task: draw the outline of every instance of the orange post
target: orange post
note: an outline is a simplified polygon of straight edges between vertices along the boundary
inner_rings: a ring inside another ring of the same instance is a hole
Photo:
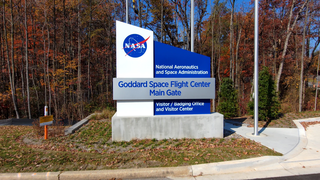
[[[45,125],[44,130],[44,139],[47,140],[48,138],[48,127],[49,126]],[[48,106],[45,106],[45,109],[44,116],[48,116]]]
[[[47,126],[49,125],[45,125],[44,128],[44,139],[47,140],[48,138],[48,127]]]

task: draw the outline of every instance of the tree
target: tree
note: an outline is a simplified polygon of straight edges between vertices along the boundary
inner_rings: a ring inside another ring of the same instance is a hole
[[[172,45],[173,46],[179,47],[181,43],[179,43],[178,38],[178,31],[175,20],[175,10],[173,4],[163,0],[160,1],[156,0],[150,0],[148,4],[147,5],[150,10],[151,16],[153,17],[151,21],[147,23],[146,24],[147,27],[153,31],[154,31],[155,36],[159,42],[161,42]]]
[[[317,104],[318,90],[318,82],[319,84],[318,77],[319,72],[320,60],[320,50],[318,53],[318,62],[317,66],[316,79],[316,84],[315,89],[316,87],[315,100],[314,111],[318,110],[317,109]]]
[[[189,19],[189,3],[191,1],[187,0],[172,0],[175,6],[176,14],[178,17],[182,25],[183,29],[181,35],[182,33],[182,37],[185,49],[190,50],[191,48],[191,33]]]
[[[303,101],[302,95],[304,83],[304,75],[303,77],[304,70],[303,72],[304,68],[304,57],[305,43],[306,27],[308,18],[308,14],[309,0],[307,0],[307,9],[305,15],[303,31],[302,47],[301,60],[301,68],[300,79],[299,96],[299,112],[301,112],[302,111]],[[307,51],[309,51],[308,49]]]
[[[233,83],[232,79],[228,78],[224,78],[222,81],[220,90],[219,95],[220,102],[217,108],[220,113],[224,115],[225,119],[226,118],[234,117],[238,115],[239,108],[238,103],[238,98],[237,93],[234,87],[233,88]]]
[[[8,117],[27,117],[31,113],[31,117],[37,117],[41,114],[40,107],[48,104],[50,113],[54,115],[55,119],[64,118],[72,120],[80,120],[80,115],[87,115],[98,107],[115,106],[112,96],[112,79],[115,75],[116,67],[115,60],[116,56],[115,19],[125,21],[125,1],[121,0],[106,1],[94,0],[78,0],[74,1],[64,0],[45,0],[41,1],[29,0],[25,7],[25,0],[0,0],[0,36],[0,94],[10,94],[6,98],[7,108],[3,114],[8,114]],[[259,16],[260,28],[259,33],[260,64],[270,67],[274,80],[281,76],[276,83],[280,83],[280,95],[282,102],[290,104],[289,111],[298,110],[298,89],[300,70],[300,58],[304,60],[303,77],[316,76],[316,65],[320,40],[319,34],[320,0],[308,0],[309,8],[305,34],[306,44],[303,49],[303,29],[307,6],[307,0],[276,0],[268,1],[264,0],[259,2]],[[217,79],[217,90],[221,88],[221,79],[225,77],[231,77],[238,92],[239,108],[242,114],[247,114],[247,103],[250,99],[251,83],[253,75],[253,35],[254,7],[246,4],[244,10],[237,11],[236,4],[232,13],[232,5],[237,0],[215,0],[211,2],[203,0],[196,0],[195,5],[195,52],[211,57],[212,76]],[[186,49],[190,49],[190,0],[138,0],[136,4],[139,8],[136,15],[130,7],[130,21],[136,25],[154,31],[155,39],[174,46]],[[302,97],[306,97],[306,108],[310,106],[310,91],[302,91]],[[28,108],[27,99],[30,92],[30,111]],[[216,106],[220,100],[217,92]],[[207,8],[207,3],[211,3],[212,8]]]
[[[206,21],[204,23],[204,31],[202,34],[202,38],[201,36],[202,41],[199,46],[200,52],[203,52],[203,54],[211,57],[211,74],[213,78],[216,78],[217,83],[221,82],[220,79],[220,66],[221,48],[223,45],[227,40],[227,31],[228,27],[229,27],[227,23],[221,23],[221,17],[224,17],[228,12],[228,10],[226,6],[226,1],[222,2],[219,1],[221,0],[215,0],[215,1],[211,3],[211,14],[210,18]],[[212,100],[212,110],[216,112],[216,105],[215,105],[218,98],[216,98]],[[225,22],[227,22],[226,19]]]
[[[78,14],[77,18],[78,18],[78,50],[78,74],[77,79],[78,77],[77,90],[77,100],[79,104],[80,102],[79,110],[78,108],[81,119],[83,117],[82,112],[83,114],[82,107],[82,99],[81,82],[81,26],[80,5],[80,0],[78,0]]]
[[[17,119],[21,118],[20,117],[18,110],[16,98],[15,92],[16,94],[15,82],[14,73],[15,75],[14,66],[14,28],[13,11],[13,5],[12,0],[10,0],[11,18],[11,32],[10,36],[11,40],[11,64],[12,68],[11,73],[12,73],[11,77],[12,81],[11,82],[11,86],[12,98],[16,114]]]
[[[28,114],[28,118],[31,119],[30,101],[29,82],[29,67],[28,50],[28,32],[27,15],[27,0],[25,0],[25,32],[26,36],[25,53],[26,69],[26,81],[27,85],[26,83],[27,89],[27,98]]]
[[[230,22],[230,48],[229,46],[230,50],[230,77],[234,83],[234,47],[233,49],[234,45],[234,35],[233,18],[234,12],[235,0],[230,0],[231,5],[232,9],[231,7]]]
[[[196,20],[195,29],[195,47],[196,51],[194,52],[201,53],[199,54],[203,53],[203,50],[202,45],[205,40],[206,42],[206,37],[201,37],[202,33],[203,31],[204,33],[203,27],[204,25],[203,20],[205,17],[207,13],[207,8],[208,4],[207,0],[199,0],[195,1],[195,11],[196,9],[195,16]]]
[[[292,33],[292,31],[295,27],[298,20],[301,16],[301,12],[302,12],[307,2],[307,1],[304,2],[299,9],[299,11],[296,16],[292,24],[291,22],[294,11],[295,6],[296,8],[296,0],[293,0],[291,3],[291,5],[289,13],[289,19],[287,25],[287,29],[285,35],[285,37],[284,48],[282,52],[281,61],[279,67],[278,73],[276,79],[276,88],[277,92],[279,92],[279,88],[280,80],[281,77],[284,64],[285,58],[287,51],[289,40],[290,37]]]
[[[267,67],[263,67],[262,71],[260,71],[259,76],[259,92],[258,96],[259,100],[259,120],[264,120],[264,121],[277,118],[278,116],[280,105],[275,88],[275,83],[272,77],[272,76],[269,72],[269,68]],[[254,100],[250,101],[248,105],[250,114],[253,115],[254,107]]]

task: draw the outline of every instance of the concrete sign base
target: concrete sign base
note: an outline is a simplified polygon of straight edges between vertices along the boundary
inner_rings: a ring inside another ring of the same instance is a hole
[[[157,116],[129,117],[117,116],[117,112],[112,118],[112,141],[128,141],[136,139],[155,139],[159,140],[164,139],[177,139],[188,138],[192,139],[209,138],[223,138],[223,133],[224,125],[223,121],[224,119],[222,114],[218,113],[207,114],[199,115],[171,115]]]

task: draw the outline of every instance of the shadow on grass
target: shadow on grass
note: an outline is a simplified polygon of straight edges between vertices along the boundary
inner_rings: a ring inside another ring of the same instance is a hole
[[[226,119],[225,118],[225,122],[238,126],[242,126],[243,125],[245,120],[247,120],[247,118],[245,117],[239,117],[241,118]]]

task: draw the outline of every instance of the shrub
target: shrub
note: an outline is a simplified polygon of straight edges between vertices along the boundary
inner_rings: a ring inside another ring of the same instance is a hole
[[[259,92],[258,96],[259,100],[258,102],[259,108],[259,120],[263,120],[265,121],[271,119],[276,119],[278,116],[280,108],[280,104],[278,98],[275,88],[275,83],[267,67],[263,67],[262,71],[260,71],[259,76]],[[254,113],[254,101],[250,101],[248,105],[249,112],[252,116]]]
[[[103,109],[102,112],[94,112],[96,113],[92,116],[91,117],[90,119],[96,120],[107,119],[111,119],[112,117],[115,113],[115,111],[109,108],[105,109]]]
[[[237,93],[234,87],[233,88],[233,83],[231,79],[229,78],[224,78],[222,81],[219,94],[218,93],[219,99],[219,103],[217,108],[220,113],[224,115],[225,118],[235,117],[237,116],[239,111],[238,98]]]

